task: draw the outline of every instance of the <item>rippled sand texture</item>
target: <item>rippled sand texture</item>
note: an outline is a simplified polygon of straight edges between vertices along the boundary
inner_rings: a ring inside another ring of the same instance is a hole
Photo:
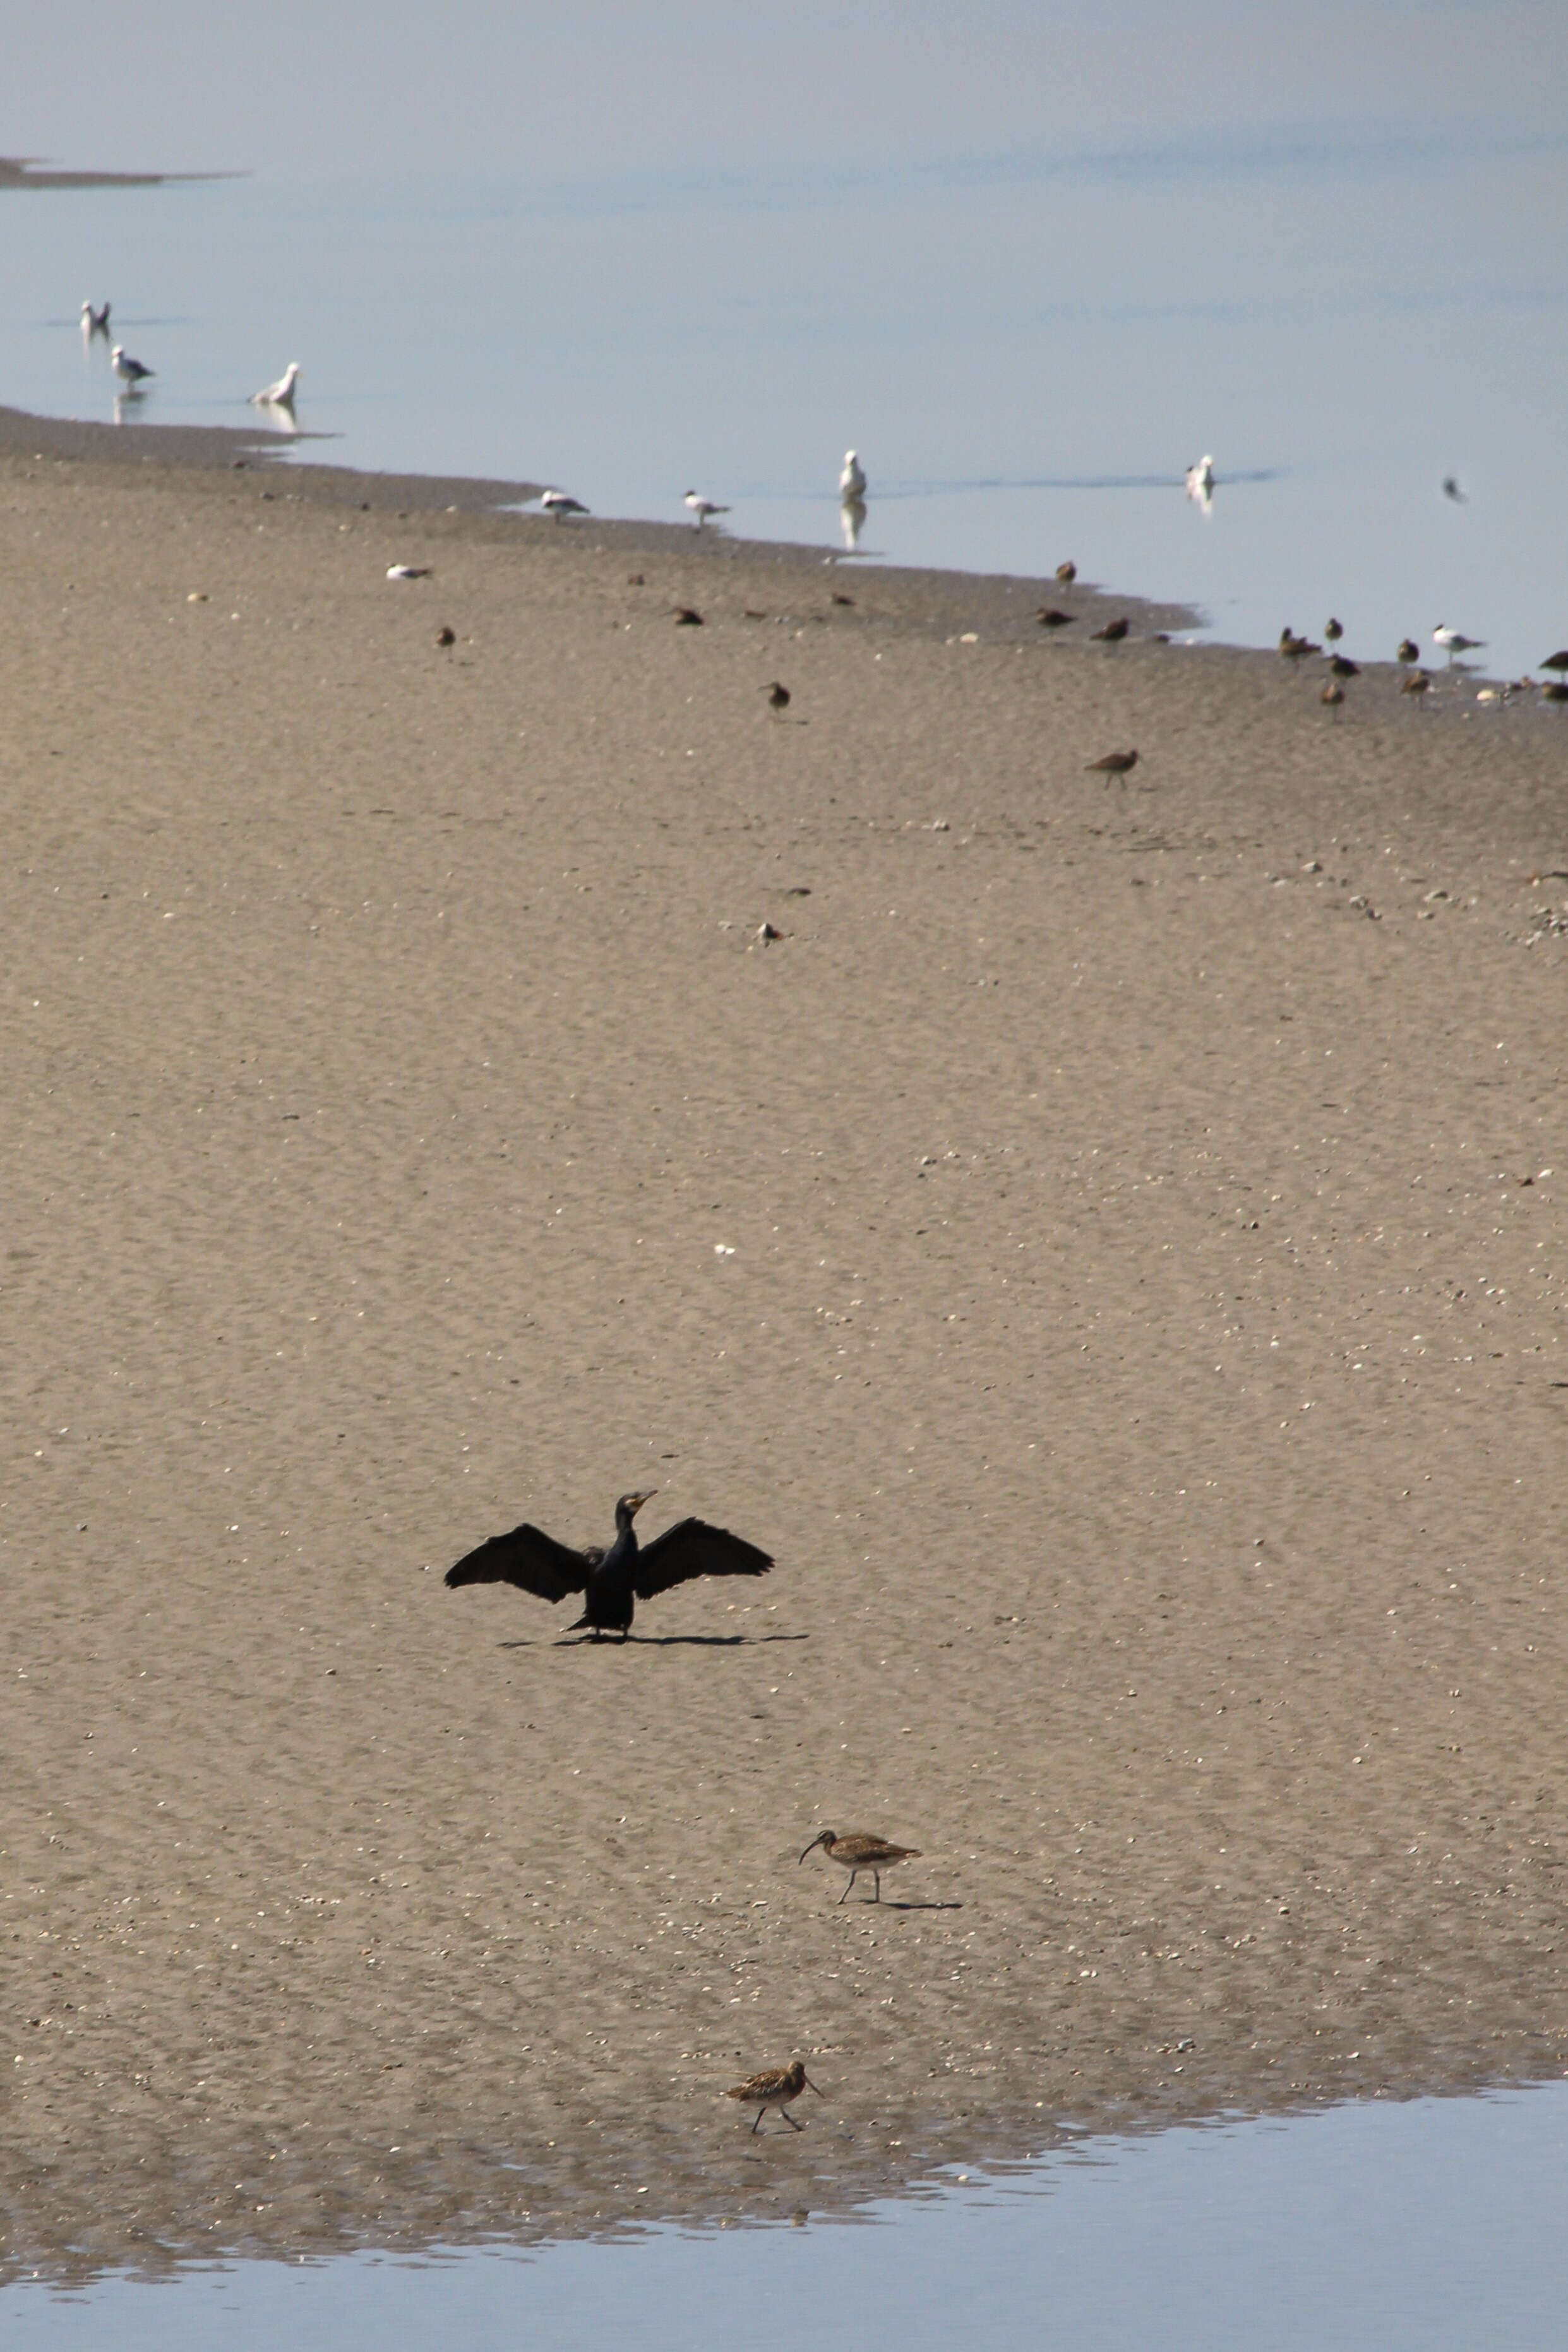
[[[0,463],[7,1472],[0,1528],[5,1633],[3,2161],[10,2263],[57,2268],[225,2243],[282,2247],[813,2206],[912,2178],[925,2160],[1038,2147],[1059,2117],[1117,2121],[1556,2069],[1563,2044],[1563,1377],[1560,1333],[1563,940],[1538,919],[1567,886],[1567,734],[1552,710],[1478,711],[1445,682],[1421,710],[1371,677],[1331,725],[1311,677],[1271,657],[1040,641],[1027,588],[877,576],[664,539],[634,557],[597,530],[350,506],[278,478],[32,462]],[[568,1613],[506,1591],[444,1591],[447,1561],[517,1517],[603,1541],[618,1491],[656,1486],[645,1526],[696,1510],[777,1554],[762,1587],[692,1586],[647,1606],[626,1649],[552,1646]],[[751,2138],[725,2086],[800,2053],[828,2095]],[[873,1906],[805,1840],[826,1824],[921,1848]],[[1136,745],[1125,783],[1083,769]]]

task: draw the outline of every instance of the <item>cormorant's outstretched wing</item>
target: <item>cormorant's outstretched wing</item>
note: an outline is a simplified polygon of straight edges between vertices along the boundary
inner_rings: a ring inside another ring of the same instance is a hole
[[[448,1570],[444,1582],[450,1588],[477,1583],[504,1581],[553,1603],[584,1590],[589,1572],[602,1558],[601,1551],[579,1551],[561,1543],[537,1528],[525,1522],[507,1533],[490,1538]]]
[[[686,1580],[707,1575],[761,1575],[773,1565],[770,1556],[727,1530],[688,1517],[638,1549],[632,1570],[632,1588],[638,1599],[646,1600]]]

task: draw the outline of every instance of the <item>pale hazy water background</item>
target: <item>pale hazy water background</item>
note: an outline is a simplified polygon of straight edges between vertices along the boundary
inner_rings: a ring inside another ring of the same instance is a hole
[[[212,2347],[225,2352],[602,2352],[611,2346],[664,2352],[734,2344],[754,2352],[898,2346],[902,2352],[1016,2352],[1040,2345],[1084,2352],[1541,2352],[1562,2342],[1568,2299],[1568,2084],[1481,2098],[1361,2104],[1307,2116],[1166,2131],[1143,2139],[1094,2139],[1009,2176],[870,2208],[862,2223],[815,2222],[695,2234],[663,2229],[522,2253],[481,2250],[421,2264],[365,2256],[302,2266],[251,2262],[185,2273],[168,2284],[114,2280],[67,2297],[28,2284],[0,2290],[0,2342],[25,2352],[182,2352]]]
[[[861,449],[873,488],[862,550],[898,562],[1040,575],[1066,555],[1117,591],[1196,603],[1223,637],[1260,644],[1341,615],[1349,651],[1380,657],[1445,620],[1488,642],[1488,666],[1511,675],[1567,643],[1568,48],[1560,5],[1356,1],[1301,13],[1256,5],[810,5],[760,16],[673,0],[665,7],[339,6],[287,0],[248,14],[155,0],[122,16],[63,0],[7,25],[0,150],[89,168],[248,171],[246,180],[163,189],[0,194],[0,402],[50,414],[113,417],[107,347],[83,352],[74,322],[81,299],[110,297],[120,338],[157,373],[146,421],[245,423],[245,395],[298,359],[303,451],[364,467],[554,480],[604,514],[680,520],[686,487],[730,503],[744,535],[838,543],[837,474],[846,446]],[[1221,485],[1207,520],[1181,494],[1183,468],[1209,450]]]

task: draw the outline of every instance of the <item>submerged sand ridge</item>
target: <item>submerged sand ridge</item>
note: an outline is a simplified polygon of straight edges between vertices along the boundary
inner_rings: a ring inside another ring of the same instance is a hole
[[[372,510],[223,476],[5,461],[3,491],[7,1117],[5,1908],[7,2260],[62,2270],[218,2243],[295,2248],[814,2206],[899,2184],[936,2158],[1019,2155],[1057,2126],[1535,2074],[1562,2063],[1562,1365],[1559,1341],[1562,940],[1536,919],[1563,889],[1565,740],[1551,712],[1414,711],[1380,674],[1331,731],[1311,679],[1263,655],[962,639],[968,584],[838,572],[681,545],[628,561],[586,530]],[[647,1604],[627,1647],[555,1647],[566,1613],[506,1591],[444,1591],[447,1562],[517,1517],[603,1542],[618,1491],[647,1486],[649,1530],[693,1510],[776,1555],[758,1589],[699,1583]],[[824,1825],[919,1847],[874,1906],[800,1847]],[[800,2053],[827,2097],[751,2139],[725,2087]],[[1107,784],[1086,762],[1135,743],[1136,774]]]

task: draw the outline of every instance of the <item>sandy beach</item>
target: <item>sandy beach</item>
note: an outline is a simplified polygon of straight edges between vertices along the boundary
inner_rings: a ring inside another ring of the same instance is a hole
[[[6,1672],[1,2278],[234,2248],[283,2252],[819,2210],[1092,2127],[1539,2077],[1565,2064],[1563,1467],[1568,1370],[1561,1341],[1568,721],[1442,679],[1417,709],[1390,667],[1352,681],[1342,723],[1320,707],[1321,665],[1152,641],[1172,615],[1053,584],[1082,621],[1047,642],[1038,584],[864,571],[687,531],[526,521],[344,474],[105,457],[13,416],[0,437],[7,1465],[0,1511]],[[776,1556],[760,1584],[696,1583],[646,1605],[627,1646],[557,1645],[571,1613],[506,1590],[444,1591],[448,1562],[517,1519],[602,1543],[619,1492],[645,1486],[647,1533],[695,1511]],[[827,1824],[920,1848],[873,1904],[806,1842]],[[726,2086],[800,2053],[824,2094],[751,2137]],[[1114,612],[1134,616],[1124,646],[1084,641]],[[1135,746],[1124,781],[1085,769]]]

